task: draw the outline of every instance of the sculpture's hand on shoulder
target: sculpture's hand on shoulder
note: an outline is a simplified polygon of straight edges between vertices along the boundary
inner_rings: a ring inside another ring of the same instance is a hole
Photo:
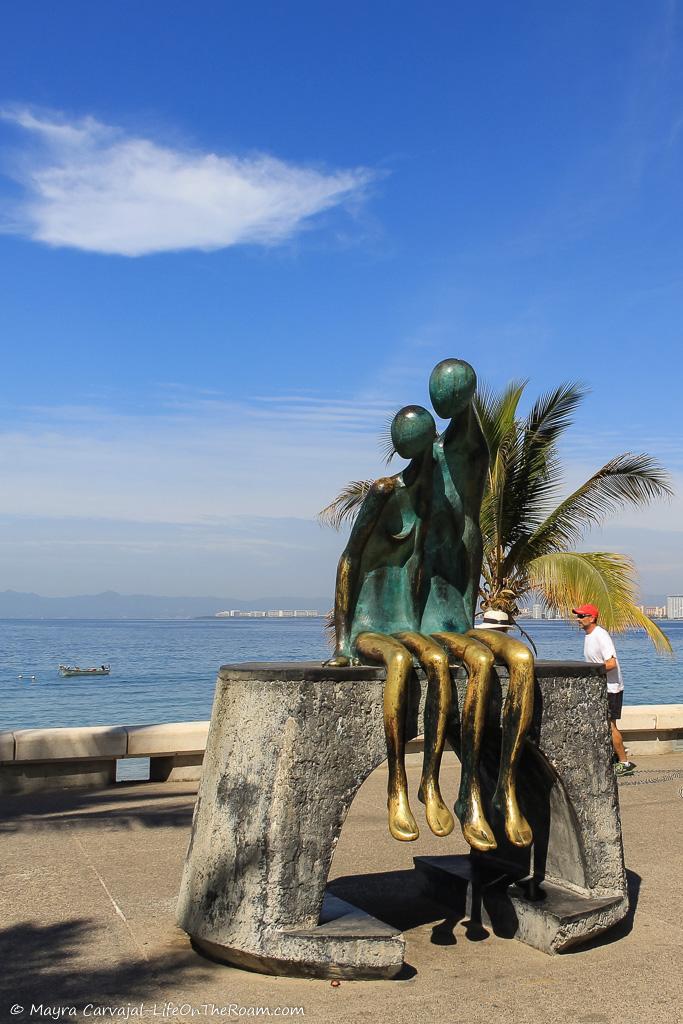
[[[382,477],[374,481],[370,490],[370,492],[373,496],[388,497],[396,489],[397,483],[397,479],[394,477]]]

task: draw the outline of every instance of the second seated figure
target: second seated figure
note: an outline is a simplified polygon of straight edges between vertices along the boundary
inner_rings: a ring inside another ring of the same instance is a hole
[[[485,816],[479,778],[479,763],[494,662],[497,657],[509,668],[509,685],[503,713],[500,767],[492,805],[503,819],[506,836],[514,846],[527,847],[533,840],[532,832],[518,805],[516,781],[518,763],[533,714],[534,659],[527,645],[505,634],[501,627],[472,629],[481,575],[483,546],[480,524],[480,514],[489,462],[488,447],[473,404],[477,378],[471,365],[462,360],[448,359],[436,365],[430,377],[429,388],[432,404],[439,417],[451,419],[449,425],[433,445],[434,463],[431,520],[425,540],[424,607],[420,630],[435,637],[454,657],[462,660],[470,676],[461,715],[461,783],[456,809],[466,840],[475,848],[484,851],[498,846],[492,829]]]

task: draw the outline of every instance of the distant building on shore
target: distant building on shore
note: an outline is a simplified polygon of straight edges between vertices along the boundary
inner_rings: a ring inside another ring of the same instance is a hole
[[[666,603],[666,616],[670,619],[683,619],[683,595],[674,595],[672,596],[667,596]]]
[[[248,611],[235,609],[216,612],[214,617],[219,618],[301,618],[320,617],[321,613],[317,610],[300,610],[280,609]]]
[[[668,618],[666,605],[652,605],[648,606],[640,606],[646,615],[651,618]]]

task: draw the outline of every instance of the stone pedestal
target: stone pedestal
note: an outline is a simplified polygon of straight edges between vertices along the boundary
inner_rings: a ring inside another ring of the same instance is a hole
[[[198,947],[217,959],[267,972],[328,977],[392,977],[402,969],[404,941],[399,932],[324,894],[333,852],[350,806],[363,781],[386,757],[382,712],[383,669],[364,667],[330,669],[316,663],[228,665],[220,669],[200,788],[179,899],[178,920]],[[611,765],[604,670],[581,663],[538,663],[534,722],[521,767],[520,802],[535,832],[533,851],[519,851],[505,842],[501,823],[490,817],[500,845],[495,853],[476,857],[476,870],[495,875],[508,922],[502,931],[552,953],[566,944],[568,906],[581,927],[570,929],[569,941],[583,941],[611,926],[627,912],[627,899],[616,786]],[[474,909],[485,876],[477,874],[474,898],[466,893],[475,858],[467,858],[462,885],[455,882],[463,867],[448,856],[420,864],[426,884],[444,902],[467,898]],[[482,769],[485,791],[491,794],[497,770],[500,713],[508,682],[505,668],[499,668],[493,689]],[[421,673],[414,671],[406,740],[421,733],[425,688]],[[460,713],[467,680],[462,668],[453,667],[455,700],[448,737],[457,753],[460,745]],[[487,889],[486,908],[496,903]]]

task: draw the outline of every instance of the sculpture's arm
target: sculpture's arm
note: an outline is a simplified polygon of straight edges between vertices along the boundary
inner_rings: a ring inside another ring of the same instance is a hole
[[[481,577],[483,554],[483,544],[478,519],[472,521],[469,531],[470,536],[466,537],[468,578],[463,599],[463,605],[469,621],[473,625],[479,591]],[[466,531],[468,523],[466,516]]]
[[[358,591],[360,562],[366,545],[373,532],[380,514],[388,498],[393,492],[396,482],[396,478],[382,478],[373,483],[364,501],[359,514],[355,522],[347,545],[339,561],[336,580],[334,617],[336,638],[336,648],[333,656],[327,664],[334,666],[348,664],[352,660],[351,641],[351,629],[356,596]]]
[[[463,605],[469,621],[473,622],[479,591],[482,565],[483,545],[480,524],[481,507],[490,460],[489,447],[474,406],[471,402],[465,410],[453,418],[440,438],[441,449],[446,463],[451,467],[463,513],[463,541],[466,551],[466,569],[467,579],[463,595]]]
[[[444,448],[444,444],[439,440],[434,444],[433,448],[434,460],[438,463],[446,499],[452,509],[456,510],[462,507],[461,499],[453,483]],[[442,437],[446,438],[446,431]]]

